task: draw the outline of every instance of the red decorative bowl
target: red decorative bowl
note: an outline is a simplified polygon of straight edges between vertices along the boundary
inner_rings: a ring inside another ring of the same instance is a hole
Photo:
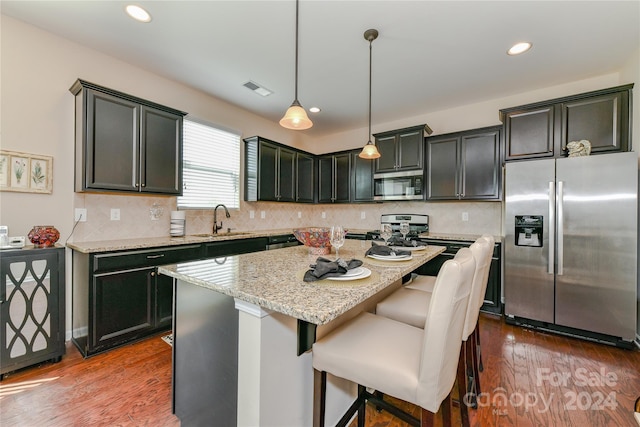
[[[28,234],[28,239],[33,243],[35,247],[46,247],[53,246],[60,239],[60,234],[58,230],[53,226],[34,226]]]
[[[330,228],[320,227],[308,227],[306,228],[294,229],[293,232],[297,240],[309,248],[309,253],[315,255],[325,255],[330,254],[331,250],[330,235]]]

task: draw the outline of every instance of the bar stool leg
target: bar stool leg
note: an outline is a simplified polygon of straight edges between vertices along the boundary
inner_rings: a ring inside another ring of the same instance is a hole
[[[467,404],[468,399],[466,398],[467,392],[467,378],[465,366],[467,357],[466,354],[466,345],[463,345],[461,349],[458,363],[457,374],[458,398],[462,427],[469,427],[470,423],[469,420]],[[445,416],[443,412],[443,424]],[[450,422],[450,414],[449,416],[449,424]]]

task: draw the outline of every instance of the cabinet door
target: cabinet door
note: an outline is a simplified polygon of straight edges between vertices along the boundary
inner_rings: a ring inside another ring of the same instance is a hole
[[[314,161],[313,156],[301,153],[297,153],[296,158],[296,201],[299,202],[313,203],[314,199],[314,190],[315,186],[314,175]]]
[[[501,174],[500,147],[500,129],[494,131],[478,134],[462,135],[461,140],[461,160],[460,164],[461,184],[461,199],[499,199],[501,195],[501,188],[500,184]]]
[[[49,249],[42,249],[4,252],[0,258],[0,324],[0,380],[4,373],[45,361],[59,359],[65,352],[64,335],[65,316],[64,285],[64,249]]]
[[[278,189],[277,200],[283,202],[293,202],[296,198],[296,178],[295,174],[296,166],[296,155],[295,151],[282,148],[279,148],[278,153]]]
[[[334,159],[330,154],[329,156],[323,156],[318,159],[318,203],[332,203],[334,198],[333,185],[333,169]]]
[[[375,173],[384,172],[391,172],[396,170],[397,163],[396,152],[396,145],[397,135],[393,134],[393,135],[382,136],[376,137],[376,145],[381,156],[375,160]]]
[[[141,123],[140,146],[141,154],[139,183],[141,192],[169,194],[182,194],[182,179],[181,175],[182,165],[182,116],[149,107],[141,106]]]
[[[398,144],[397,155],[398,159],[397,170],[414,170],[423,168],[423,148],[424,144],[423,129],[415,130],[398,134]]]
[[[172,326],[173,304],[173,278],[162,274],[158,274],[157,269],[151,273],[155,278],[155,321],[154,325],[156,329],[168,329]]]
[[[156,268],[143,268],[126,271],[95,275],[93,280],[90,298],[94,303],[90,308],[91,329],[90,334],[90,351],[98,351],[103,348],[108,348],[146,335],[153,327],[153,299],[154,283],[152,274]]]
[[[350,176],[351,162],[350,153],[345,153],[343,154],[335,155],[335,163],[334,186],[335,191],[334,202],[345,203],[350,202],[350,191],[351,183]]]
[[[357,150],[351,153],[352,167],[352,202],[369,202],[373,201],[373,175],[375,162],[369,159],[364,159],[357,156],[362,150]]]
[[[459,137],[446,137],[444,138],[431,138],[427,140],[428,160],[428,165],[427,169],[428,179],[427,200],[445,200],[458,199],[460,194],[459,175],[458,171],[459,147]]]
[[[573,141],[588,140],[591,144],[591,153],[628,150],[628,129],[627,92],[619,92],[566,103],[562,105],[562,148],[565,149],[567,143]]]
[[[139,104],[113,96],[87,89],[86,100],[85,134],[84,183],[85,189],[112,190],[137,192],[139,156]]]
[[[259,156],[258,162],[259,164],[258,169],[259,173],[258,184],[258,200],[263,201],[277,201],[278,160],[278,147],[263,141],[260,141]]]
[[[554,106],[546,106],[532,109],[511,112],[506,115],[504,124],[506,147],[505,159],[509,160],[544,157],[554,157]]]

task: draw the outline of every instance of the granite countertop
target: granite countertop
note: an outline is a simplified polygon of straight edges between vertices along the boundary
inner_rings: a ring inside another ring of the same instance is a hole
[[[194,244],[230,240],[273,236],[287,234],[292,234],[292,229],[287,229],[257,230],[256,231],[236,232],[214,234],[201,234],[187,235],[180,237],[172,237],[168,236],[162,237],[138,238],[92,241],[67,243],[66,246],[79,252],[86,253],[104,252],[148,248]]]
[[[468,241],[473,242],[479,238],[482,234],[466,234],[444,233],[437,233],[427,232],[419,235],[420,238],[439,240],[447,240]],[[503,238],[500,236],[493,236],[496,242],[501,242]]]
[[[405,261],[381,261],[363,257],[366,251],[371,246],[370,242],[359,240],[346,240],[340,251],[341,258],[348,260],[354,258],[360,259],[371,272],[369,277],[351,281],[324,280],[306,283],[302,279],[305,271],[314,263],[318,256],[309,254],[306,246],[297,246],[268,251],[184,263],[160,267],[159,272],[192,284],[204,287],[262,307],[271,310],[318,325],[326,324],[388,286],[396,282],[445,250],[444,246],[429,246],[424,250],[412,251],[412,259]],[[325,256],[332,259],[335,254]]]

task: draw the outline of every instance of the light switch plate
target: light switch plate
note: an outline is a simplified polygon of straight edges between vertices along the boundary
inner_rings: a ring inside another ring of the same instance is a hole
[[[119,221],[120,219],[120,209],[114,208],[112,208],[110,212],[110,219],[113,221]]]

